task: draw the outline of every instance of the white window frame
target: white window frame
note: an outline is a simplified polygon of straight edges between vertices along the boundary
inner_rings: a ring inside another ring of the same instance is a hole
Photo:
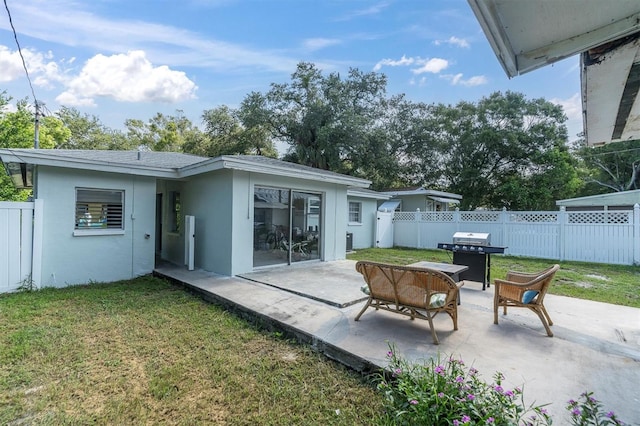
[[[75,192],[74,217],[74,236],[117,235],[121,235],[125,233],[124,212],[125,214],[125,191],[120,189],[105,189],[76,187]]]
[[[349,201],[348,204],[348,221],[349,225],[361,225],[362,223],[362,202],[353,201]],[[356,220],[352,220],[352,214],[357,214],[357,216]],[[357,211],[353,210],[352,209],[352,205],[357,205]]]

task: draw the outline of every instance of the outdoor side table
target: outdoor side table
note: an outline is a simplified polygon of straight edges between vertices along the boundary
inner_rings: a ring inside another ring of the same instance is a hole
[[[411,267],[432,269],[440,271],[448,275],[457,283],[460,281],[459,276],[461,272],[467,271],[469,267],[465,265],[461,265],[444,263],[424,261],[420,261],[407,265],[407,266]],[[461,304],[460,292],[458,292],[458,304]]]

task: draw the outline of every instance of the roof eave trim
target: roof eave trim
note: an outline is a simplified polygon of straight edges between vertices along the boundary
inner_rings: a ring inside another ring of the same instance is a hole
[[[13,162],[28,163],[40,166],[45,166],[96,171],[155,177],[172,178],[178,178],[176,169],[171,169],[129,164],[127,165],[93,161],[74,158],[65,158],[61,157],[55,158],[40,155],[36,155],[22,151],[19,153],[14,153],[9,150],[6,151],[11,153],[8,155],[0,152],[0,156],[3,163]]]

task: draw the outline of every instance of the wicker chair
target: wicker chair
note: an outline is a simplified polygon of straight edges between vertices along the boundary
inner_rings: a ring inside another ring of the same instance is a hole
[[[445,312],[452,318],[454,330],[458,330],[457,319],[457,302],[459,290],[463,283],[456,283],[448,276],[442,272],[431,269],[392,265],[372,262],[360,261],[356,263],[356,270],[361,273],[368,287],[369,299],[365,305],[355,318],[356,322],[369,307],[385,310],[414,318],[424,319],[428,321],[434,344],[440,344],[433,325],[433,319],[439,312]]]
[[[527,273],[511,271],[507,273],[506,280],[496,279],[494,290],[494,324],[498,324],[498,311],[500,307],[504,307],[504,315],[507,315],[507,307],[519,307],[529,309],[536,313],[542,322],[549,337],[554,337],[550,327],[553,323],[543,303],[544,298],[556,272],[559,270],[560,266],[557,264],[537,273]]]

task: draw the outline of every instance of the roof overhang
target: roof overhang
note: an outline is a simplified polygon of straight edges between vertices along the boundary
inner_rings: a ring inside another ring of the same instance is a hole
[[[599,0],[467,0],[471,7],[500,63],[509,77],[514,77],[634,33],[640,31],[640,3],[636,0],[620,0],[605,2]]]
[[[288,177],[302,179],[311,179],[311,180],[350,186],[366,188],[370,186],[371,181],[339,174],[337,173],[328,173],[322,170],[309,168],[305,168],[304,172],[283,164],[258,164],[249,160],[239,157],[227,156],[221,156],[199,163],[181,168],[178,172],[179,177],[188,177],[199,174],[221,169],[227,169],[257,173],[261,173]]]
[[[362,188],[347,188],[347,196],[352,197],[365,198],[379,200],[387,200],[392,197],[390,195]]]
[[[571,207],[594,206],[631,206],[636,204],[640,204],[640,190],[629,190],[631,191],[626,191],[603,194],[599,194],[590,196],[575,198],[560,200],[555,201],[557,206]]]
[[[462,195],[435,190],[426,189],[421,187],[421,188],[406,190],[384,191],[383,194],[387,194],[393,197],[400,196],[419,195],[423,195],[429,197],[441,197],[449,199],[458,200],[462,200]]]
[[[43,153],[44,150],[33,150],[23,149],[19,150],[5,149],[0,149],[0,158],[3,163],[21,163],[42,166],[61,167],[65,168],[89,170],[133,175],[150,176],[168,178],[176,178],[176,169],[152,167],[141,165],[123,164],[106,161],[87,160],[82,158],[62,157],[55,156],[57,150],[46,150],[48,153]]]
[[[585,137],[587,144],[591,146],[626,140],[640,139],[640,103],[637,95],[640,84],[640,57],[636,34],[640,33],[640,0],[619,0],[606,2],[599,0],[467,0],[501,65],[509,77],[514,77],[577,54],[581,54],[582,105]]]
[[[427,198],[429,198],[435,201],[447,204],[459,204],[460,202],[460,200],[451,198],[441,197],[430,196]]]
[[[585,136],[588,145],[596,146],[612,142],[640,139],[640,101],[638,95],[640,87],[640,33],[602,45],[584,52],[581,56],[581,66],[582,102]]]

